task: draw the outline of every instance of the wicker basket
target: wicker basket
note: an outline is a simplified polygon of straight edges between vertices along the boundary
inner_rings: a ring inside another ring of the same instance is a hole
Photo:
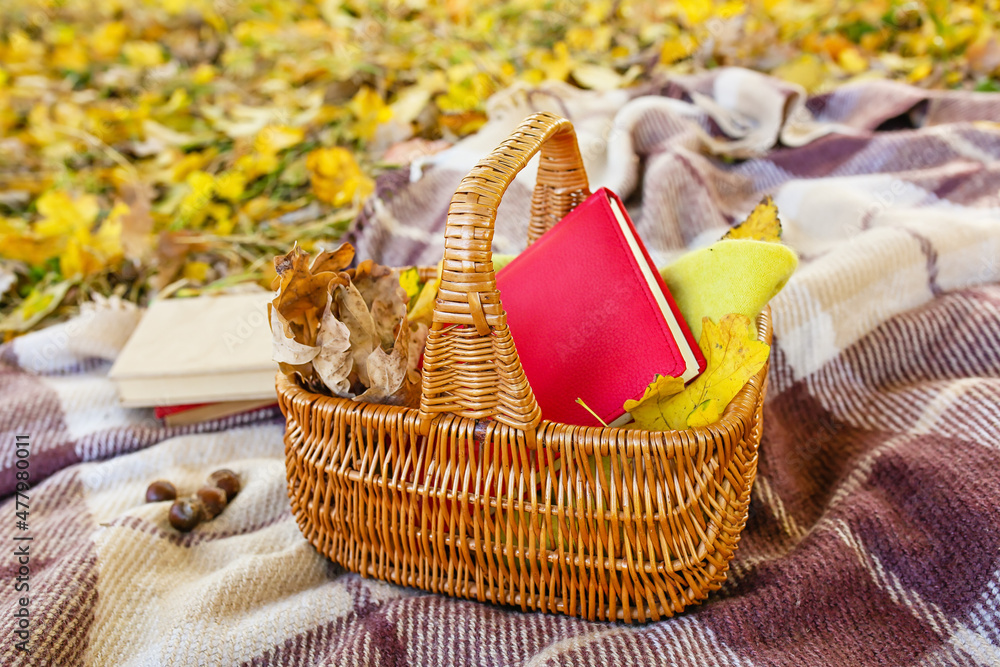
[[[690,430],[662,432],[570,426],[543,420],[520,365],[494,281],[491,246],[498,203],[515,174],[541,149],[530,231],[532,240],[590,194],[571,123],[543,112],[532,116],[465,178],[451,201],[445,234],[444,272],[424,359],[420,409],[357,402],[311,393],[279,374],[276,388],[287,423],[285,441],[288,488],[292,509],[302,533],[323,555],[364,576],[463,598],[603,620],[647,621],[669,616],[704,599],[723,582],[745,521],[756,468],[767,366],[744,386],[715,425]],[[770,342],[769,311],[758,318],[759,339]]]

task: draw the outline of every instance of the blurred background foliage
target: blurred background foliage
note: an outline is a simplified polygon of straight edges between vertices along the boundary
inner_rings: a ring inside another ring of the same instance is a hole
[[[95,292],[141,302],[153,295],[179,295],[226,289],[245,283],[271,284],[271,256],[286,252],[296,240],[308,250],[337,238],[356,214],[379,171],[441,149],[483,125],[487,97],[515,82],[565,81],[583,88],[612,89],[722,66],[745,66],[792,81],[815,93],[858,78],[889,78],[924,86],[1000,91],[1000,1],[796,0],[557,1],[521,0],[506,2],[403,0],[390,1],[218,0],[5,0],[0,25],[0,327],[5,339],[65,316]]]

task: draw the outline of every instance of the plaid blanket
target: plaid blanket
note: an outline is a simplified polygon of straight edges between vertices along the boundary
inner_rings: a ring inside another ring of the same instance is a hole
[[[555,109],[576,122],[593,187],[608,185],[627,198],[639,231],[659,260],[716,238],[766,193],[774,194],[785,225],[785,240],[803,256],[802,267],[773,304],[775,337],[763,439],[749,519],[727,584],[706,603],[671,619],[640,626],[596,623],[441,597],[358,577],[319,557],[298,532],[285,496],[281,416],[267,410],[184,429],[164,429],[148,411],[120,409],[105,373],[138,315],[127,303],[96,302],[76,319],[0,346],[0,517],[6,542],[0,562],[0,663],[7,665],[513,665],[518,664],[701,665],[1000,665],[1000,224],[1000,124],[1000,97],[963,92],[930,92],[875,80],[809,98],[793,86],[744,70],[726,69],[627,92],[587,93],[560,86],[505,91],[492,101],[488,126],[451,149],[385,176],[351,235],[363,255],[396,264],[437,262],[448,198],[459,179],[531,110]],[[169,478],[183,491],[195,489],[209,472],[224,465],[240,473],[246,487],[220,517],[186,535],[170,529],[162,506],[143,504],[144,489],[152,479]],[[509,190],[500,211],[498,250],[514,251],[522,244],[532,175],[530,166]]]

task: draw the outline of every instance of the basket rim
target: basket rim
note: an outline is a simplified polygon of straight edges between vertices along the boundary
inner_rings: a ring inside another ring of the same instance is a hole
[[[631,428],[625,425],[619,427],[587,426],[574,425],[542,419],[534,431],[540,435],[554,425],[569,429],[572,434],[588,434],[593,431],[600,431],[612,437],[602,439],[609,448],[608,441],[618,441],[619,436],[627,436],[627,444],[643,448],[655,446],[667,446],[672,451],[681,448],[687,449],[688,445],[702,437],[711,440],[731,438],[735,433],[740,438],[753,421],[753,409],[765,384],[771,360],[769,355],[768,361],[740,390],[727,406],[719,420],[708,425],[680,430],[659,431]],[[414,419],[421,419],[419,408],[371,403],[313,392],[301,386],[297,381],[278,370],[276,374],[276,392],[290,402],[297,399],[310,402],[313,409],[332,410],[339,408],[368,409],[376,408],[391,413],[402,413]],[[757,318],[758,339],[771,345],[772,329],[770,306],[766,305]],[[434,415],[431,420],[440,418],[447,415]],[[465,419],[457,415],[449,415],[458,419]]]

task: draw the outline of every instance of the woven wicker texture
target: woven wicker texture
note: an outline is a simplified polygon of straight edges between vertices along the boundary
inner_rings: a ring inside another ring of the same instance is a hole
[[[540,420],[540,412],[517,357],[496,286],[491,254],[496,212],[503,194],[517,174],[540,149],[540,166],[532,203],[532,218],[529,224],[530,243],[591,194],[572,125],[566,120],[545,112],[531,116],[487,158],[479,162],[463,180],[452,199],[446,224],[443,272],[423,363],[423,388],[421,409],[425,416],[440,413],[451,413],[474,419],[490,418],[531,432]]]
[[[350,401],[308,392],[279,373],[277,383],[280,406],[287,419],[285,442],[288,488],[293,513],[303,534],[322,553],[360,574],[453,596],[596,619],[641,622],[666,617],[702,600],[721,585],[745,524],[760,438],[767,365],[747,383],[714,425],[685,431],[651,432],[618,428],[586,428],[543,421],[517,358],[494,281],[491,248],[496,206],[514,176],[540,148],[541,162],[533,204],[532,234],[535,238],[589,194],[572,126],[554,115],[543,113],[530,117],[462,182],[452,201],[446,233],[444,275],[424,362],[423,393],[420,410]],[[769,310],[758,318],[759,339],[771,342]]]

